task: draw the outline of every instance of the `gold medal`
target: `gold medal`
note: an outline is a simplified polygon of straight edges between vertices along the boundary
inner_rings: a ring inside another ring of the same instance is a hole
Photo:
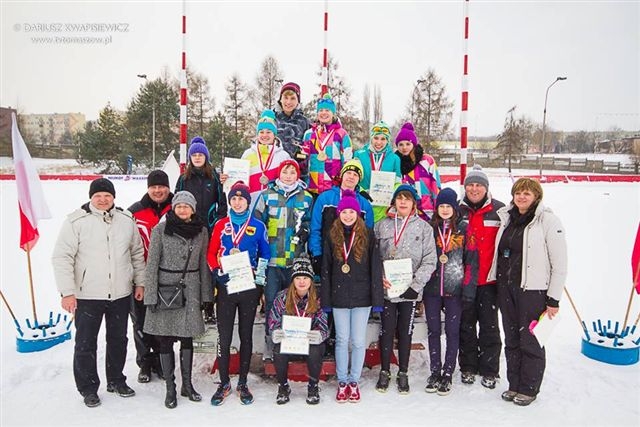
[[[344,274],[348,274],[350,271],[350,266],[346,263],[342,265],[341,269]]]
[[[317,159],[320,161],[324,161],[328,159],[327,155],[324,151],[320,151],[317,156]]]
[[[231,255],[240,253],[240,252],[239,248],[233,247],[235,248],[232,248],[229,252]]]
[[[259,182],[263,185],[267,185],[269,182],[269,180],[267,176],[263,174],[262,174],[260,178],[259,177]]]
[[[395,258],[396,254],[396,248],[392,248],[390,253],[392,258]]]
[[[441,254],[439,257],[439,262],[440,260],[441,264],[446,264],[448,261],[448,256],[445,254]]]

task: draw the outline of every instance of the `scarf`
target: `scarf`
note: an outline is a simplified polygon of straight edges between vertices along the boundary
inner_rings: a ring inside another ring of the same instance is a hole
[[[536,209],[538,204],[534,203],[529,209],[528,211],[523,214],[521,214],[516,206],[515,206],[509,210],[510,222],[515,226],[523,226],[528,224],[534,219]]]
[[[417,165],[422,159],[424,152],[422,147],[419,144],[414,147],[413,152],[415,160],[411,160],[411,153],[408,155],[403,155],[398,151],[395,152],[401,161],[401,172],[403,176],[414,170]]]
[[[298,181],[294,182],[293,184],[287,185],[282,182],[278,177],[275,182],[276,186],[284,190],[286,196],[298,188]]]
[[[181,219],[177,216],[173,210],[170,210],[166,215],[166,221],[165,234],[171,236],[175,233],[176,234],[186,239],[191,239],[197,236],[205,226],[201,218],[194,214],[193,214],[188,222]]]
[[[229,216],[232,224],[240,226],[244,224],[248,219],[250,215],[249,211],[248,209],[244,211],[245,212],[238,214],[233,209],[229,209]]]

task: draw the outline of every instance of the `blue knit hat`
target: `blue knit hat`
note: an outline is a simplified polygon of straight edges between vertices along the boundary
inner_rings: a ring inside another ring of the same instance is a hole
[[[324,109],[331,111],[335,116],[336,112],[336,106],[330,94],[328,93],[327,93],[318,101],[317,106],[317,112],[323,109]]]
[[[457,193],[453,189],[449,188],[445,188],[441,190],[436,199],[436,209],[442,204],[446,204],[451,206],[457,211],[459,206],[457,199]]]
[[[408,184],[405,183],[398,186],[395,190],[393,194],[391,204],[394,205],[395,201],[398,196],[400,192],[406,192],[410,193],[417,205],[419,202],[419,198],[416,190],[412,185]]]
[[[194,154],[199,153],[205,156],[207,162],[209,161],[210,157],[208,149],[207,149],[205,140],[199,136],[195,136],[191,141],[190,147],[188,153],[189,158]]]
[[[258,133],[262,130],[267,130],[271,131],[275,135],[277,135],[276,117],[274,111],[268,109],[263,111],[258,121],[256,128],[256,133]]]

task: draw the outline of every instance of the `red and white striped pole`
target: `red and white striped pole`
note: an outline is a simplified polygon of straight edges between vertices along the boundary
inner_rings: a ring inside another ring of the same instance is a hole
[[[462,96],[460,122],[460,185],[462,186],[466,177],[467,163],[467,144],[468,130],[467,126],[468,120],[468,48],[469,26],[468,5],[470,0],[463,0],[464,18],[463,64],[462,89]]]
[[[321,97],[328,92],[328,51],[327,47],[328,35],[328,0],[325,0],[324,23],[324,39],[323,62],[322,74],[321,81],[322,79],[321,90]]]
[[[186,0],[183,0],[182,29],[182,50],[181,61],[180,84],[180,157],[180,172],[184,173],[186,167],[187,143],[187,87],[186,64]]]

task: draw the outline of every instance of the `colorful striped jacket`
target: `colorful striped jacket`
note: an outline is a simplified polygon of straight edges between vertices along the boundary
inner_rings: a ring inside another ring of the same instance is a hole
[[[249,181],[248,185],[252,199],[250,210],[252,210],[256,203],[260,192],[266,189],[267,185],[260,182],[260,179],[263,174],[260,163],[260,159],[257,151],[259,147],[262,160],[266,169],[265,174],[270,181],[274,181],[278,176],[278,171],[280,163],[291,158],[287,152],[283,148],[279,139],[277,137],[273,145],[258,144],[255,140],[251,143],[251,147],[244,152],[241,158],[250,161]],[[272,149],[273,151],[273,156],[270,164],[266,164]]]

